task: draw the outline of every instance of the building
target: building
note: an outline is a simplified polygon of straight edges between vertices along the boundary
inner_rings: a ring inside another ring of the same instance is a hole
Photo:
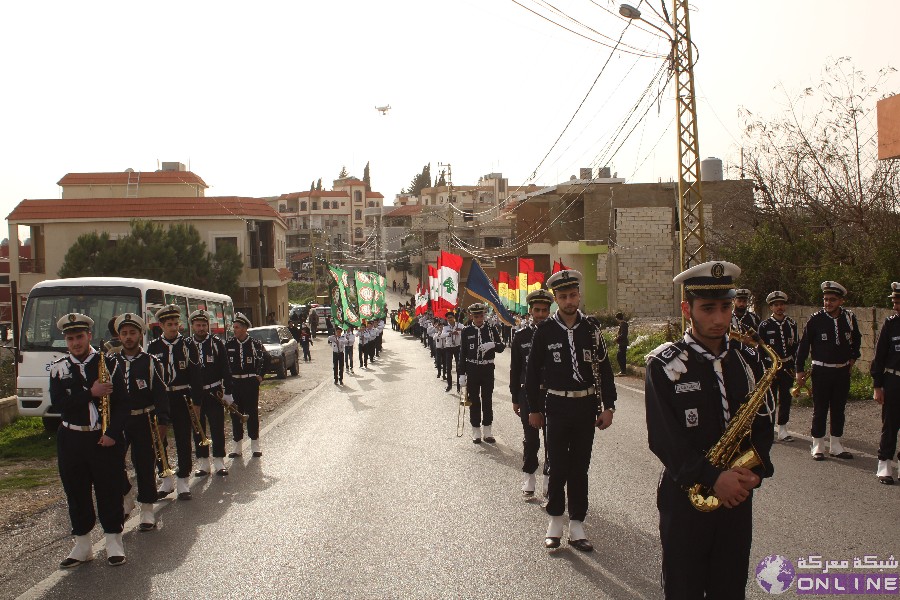
[[[21,302],[36,282],[56,278],[69,247],[83,234],[107,232],[114,241],[129,234],[131,220],[151,220],[158,223],[188,223],[196,228],[211,253],[223,244],[235,245],[242,255],[244,266],[238,281],[240,292],[234,299],[236,309],[246,313],[256,323],[264,321],[259,304],[259,269],[261,265],[267,310],[280,322],[286,322],[288,309],[287,286],[292,274],[286,267],[286,223],[264,199],[236,197],[208,197],[204,195],[206,184],[196,175],[187,171],[175,171],[176,182],[170,172],[141,173],[139,187],[133,188],[133,172],[68,174],[59,181],[63,188],[62,199],[26,199],[19,203],[8,217],[10,248],[20,243],[19,228],[28,228],[31,251],[31,257],[9,257],[9,279],[16,281]],[[262,241],[261,264],[255,259],[258,240]],[[181,194],[163,197],[165,192]]]

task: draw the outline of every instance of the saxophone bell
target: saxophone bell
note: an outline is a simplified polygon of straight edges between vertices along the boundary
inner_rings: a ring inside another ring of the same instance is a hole
[[[234,416],[239,418],[244,425],[249,420],[249,416],[240,412],[239,408],[234,403],[230,404],[224,400],[224,391],[220,389],[216,391],[215,396],[220,402],[226,410]]]

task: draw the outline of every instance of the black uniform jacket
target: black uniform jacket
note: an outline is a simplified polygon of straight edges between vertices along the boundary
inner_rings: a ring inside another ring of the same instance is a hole
[[[216,392],[218,388],[204,388],[221,381],[224,388],[224,394],[232,394],[232,383],[225,345],[217,336],[210,334],[203,340],[198,342],[195,338],[190,341],[196,351],[192,360],[190,369],[192,396],[196,401]]]
[[[162,365],[167,386],[174,387],[191,384],[190,369],[192,365],[197,363],[196,350],[189,337],[185,337],[180,334],[170,343],[161,337],[152,341],[148,346],[147,352],[155,357]]]
[[[594,319],[587,318],[579,311],[572,331],[576,355],[577,366],[581,381],[576,380],[573,374],[573,364],[566,326],[554,315],[538,325],[534,334],[526,369],[526,389],[530,412],[544,412],[544,390],[561,390],[572,391],[585,390],[595,385],[592,364],[594,358],[599,361],[599,370],[601,377],[599,385],[598,410],[601,403],[604,409],[614,408],[617,397],[610,360],[602,335],[597,336],[600,326]]]
[[[645,398],[649,448],[665,465],[665,474],[681,487],[689,487],[697,483],[712,489],[721,471],[708,462],[706,453],[721,437],[726,428],[719,384],[713,364],[682,340],[664,344],[648,354],[645,382]],[[727,354],[721,361],[730,414],[733,419],[763,373],[764,365],[757,350],[731,340]],[[770,477],[774,471],[769,455],[774,436],[773,419],[765,403],[752,423],[750,440],[762,459],[763,465],[753,470],[761,477]]]
[[[900,314],[895,313],[886,319],[879,333],[874,356],[870,369],[874,387],[883,387],[885,374],[885,369],[890,369],[900,373]],[[900,377],[895,373],[894,377]]]
[[[480,328],[470,324],[462,330],[460,341],[460,357],[458,365],[458,375],[466,374],[466,369],[479,364],[484,364],[488,361],[493,362],[496,353],[502,353],[506,347],[497,328],[484,323]],[[479,350],[479,345],[493,341],[495,348],[483,352]]]
[[[532,341],[535,330],[534,326],[529,325],[518,331],[514,335],[510,347],[511,354],[510,379],[510,391],[513,404],[519,404],[523,394],[522,387],[525,385],[527,361],[532,345]]]
[[[808,356],[811,354],[813,360],[831,364],[842,364],[852,359],[858,359],[860,355],[861,336],[856,317],[851,311],[841,308],[837,319],[832,319],[823,309],[813,314],[806,324],[798,347],[796,359],[796,366],[798,370],[803,370]],[[837,338],[836,335],[835,324],[837,324]]]
[[[100,424],[100,399],[92,396],[90,390],[98,376],[100,353],[93,350],[82,364],[67,354],[51,364],[49,388],[51,411],[59,413],[63,421],[72,425],[88,427],[92,425],[90,404],[94,406],[96,423]],[[129,412],[125,397],[124,380],[114,377],[118,365],[114,357],[105,357],[107,368],[114,387],[113,392],[110,396],[110,422],[104,434],[119,441],[123,440],[123,428]]]
[[[799,341],[797,324],[792,318],[787,316],[779,322],[773,316],[760,323],[758,333],[763,342],[772,348],[782,360],[786,369],[793,370],[793,363]],[[764,361],[768,364],[767,355],[763,354]]]
[[[261,377],[265,375],[267,352],[261,342],[248,335],[242,343],[235,336],[228,340],[225,345],[228,357],[229,370],[231,375],[242,375],[253,374]]]
[[[760,318],[756,313],[746,310],[740,317],[736,312],[733,314],[732,321],[733,328],[743,332],[750,331],[756,332],[758,330],[760,323]]]
[[[142,351],[132,357],[128,357],[120,353],[116,355],[119,364],[116,373],[113,377],[121,379],[124,388],[129,410],[138,410],[153,406],[153,414],[157,415],[160,422],[167,424],[169,420],[169,403],[166,383],[161,363],[154,356]]]

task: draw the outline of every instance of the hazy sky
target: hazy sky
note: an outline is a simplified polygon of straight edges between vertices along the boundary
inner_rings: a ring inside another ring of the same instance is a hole
[[[509,0],[333,0],[321,2],[18,2],[5,4],[0,30],[3,92],[0,102],[0,208],[5,217],[22,198],[58,198],[57,182],[66,172],[156,170],[158,161],[182,161],[211,185],[207,195],[266,196],[307,189],[320,176],[328,188],[343,166],[359,177],[370,160],[373,187],[390,201],[425,163],[452,163],[455,184],[473,184],[480,175],[501,170],[513,185],[526,182],[574,112],[610,54],[610,49],[564,30]],[[881,66],[900,66],[896,27],[900,20],[898,0],[845,1],[807,0],[696,0],[691,17],[692,35],[701,55],[696,69],[701,154],[737,162],[742,138],[738,109],[743,106],[758,114],[777,114],[788,104],[783,89],[798,91],[819,81],[825,63],[849,55],[857,68],[874,75]],[[636,49],[666,55],[669,41],[631,26],[575,121],[539,171],[535,183],[552,184],[578,172],[578,167],[605,164],[630,181],[654,181],[676,177],[673,87],[669,86],[622,146],[613,137],[664,60],[632,54]],[[615,15],[619,3],[606,0],[550,0],[552,6],[615,41],[627,24]],[[556,13],[540,0],[517,0],[521,4],[598,40],[613,43]],[[666,28],[643,1],[644,18]],[[393,109],[384,117],[374,107],[389,103]],[[900,87],[895,75],[886,91]]]

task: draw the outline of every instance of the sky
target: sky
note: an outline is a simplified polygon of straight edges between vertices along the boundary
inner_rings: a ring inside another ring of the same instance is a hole
[[[304,190],[321,177],[327,189],[343,167],[360,178],[369,161],[373,188],[390,202],[425,165],[451,164],[454,184],[471,185],[488,172],[502,172],[513,187],[526,183],[549,185],[569,179],[580,167],[605,166],[633,183],[677,178],[673,85],[663,88],[652,77],[664,67],[669,41],[649,26],[617,17],[618,3],[605,0],[331,0],[327,2],[133,2],[18,2],[5,5],[0,30],[2,93],[0,97],[0,209],[5,217],[23,198],[59,198],[58,182],[67,172],[154,171],[162,161],[184,162],[210,186],[206,195],[269,196]],[[737,165],[745,140],[739,115],[742,107],[758,115],[780,115],[799,91],[820,81],[824,66],[848,55],[856,68],[874,77],[879,68],[900,65],[896,34],[900,5],[896,0],[837,1],[833,0],[694,0],[690,17],[692,38],[699,52],[696,68],[700,154]],[[668,27],[651,8],[661,12],[660,0],[639,3],[645,19],[664,29]],[[553,145],[595,81],[594,87],[558,144]],[[538,16],[535,11],[605,45],[584,38]],[[883,91],[897,92],[900,80],[895,74]],[[384,116],[374,108],[388,104],[393,108]]]

